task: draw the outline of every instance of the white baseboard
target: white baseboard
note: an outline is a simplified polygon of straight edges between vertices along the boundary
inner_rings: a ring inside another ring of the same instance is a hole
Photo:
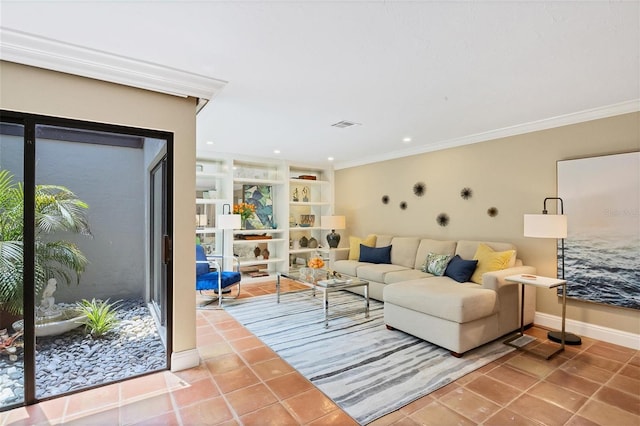
[[[567,319],[565,323],[565,327],[566,331],[579,335],[623,346],[637,350],[640,350],[640,335],[596,325],[590,324],[575,320]],[[534,318],[534,324],[553,329],[561,330],[561,317],[544,313],[536,312]]]
[[[178,352],[173,352],[171,358],[171,371],[174,372],[196,367],[200,364],[200,358],[198,350],[194,348],[190,350]]]

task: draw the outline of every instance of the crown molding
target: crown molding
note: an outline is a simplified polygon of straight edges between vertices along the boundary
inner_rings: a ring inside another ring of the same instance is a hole
[[[333,167],[337,170],[415,155],[471,144],[538,131],[570,125],[640,111],[640,98],[606,106],[530,122],[508,127],[451,139],[439,141],[409,149],[387,153],[375,156],[366,157],[356,161],[338,163]]]
[[[88,48],[2,27],[0,27],[0,60],[42,68],[129,86],[177,96],[198,98],[198,104],[203,106],[225,87],[226,81],[200,75],[181,70]]]

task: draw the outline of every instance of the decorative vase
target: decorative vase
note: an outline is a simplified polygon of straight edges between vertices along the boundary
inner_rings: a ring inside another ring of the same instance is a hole
[[[299,241],[300,247],[305,248],[308,246],[308,240],[306,236],[302,236]]]

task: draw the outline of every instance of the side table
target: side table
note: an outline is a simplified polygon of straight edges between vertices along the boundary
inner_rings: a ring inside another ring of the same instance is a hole
[[[565,329],[566,307],[566,280],[552,278],[534,275],[523,274],[504,277],[506,281],[518,283],[521,285],[520,329],[520,334],[503,341],[508,345],[524,351],[529,352],[542,357],[548,359],[565,350],[565,338],[566,334]],[[526,285],[550,289],[562,286],[562,321],[560,337],[560,347],[549,354],[544,354],[526,349],[522,346],[517,345],[516,341],[524,336],[524,303],[525,291],[524,289]]]

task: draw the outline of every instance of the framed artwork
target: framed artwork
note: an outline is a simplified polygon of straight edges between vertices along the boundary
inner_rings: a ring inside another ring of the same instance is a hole
[[[273,210],[272,187],[267,185],[243,185],[243,202],[255,205],[255,213],[246,220],[246,229],[269,229],[274,227],[273,216]]]
[[[567,281],[567,296],[588,301],[635,309],[640,309],[640,152],[627,153],[557,162],[558,197],[564,200],[564,212],[567,216],[568,235],[565,241],[565,277]]]

